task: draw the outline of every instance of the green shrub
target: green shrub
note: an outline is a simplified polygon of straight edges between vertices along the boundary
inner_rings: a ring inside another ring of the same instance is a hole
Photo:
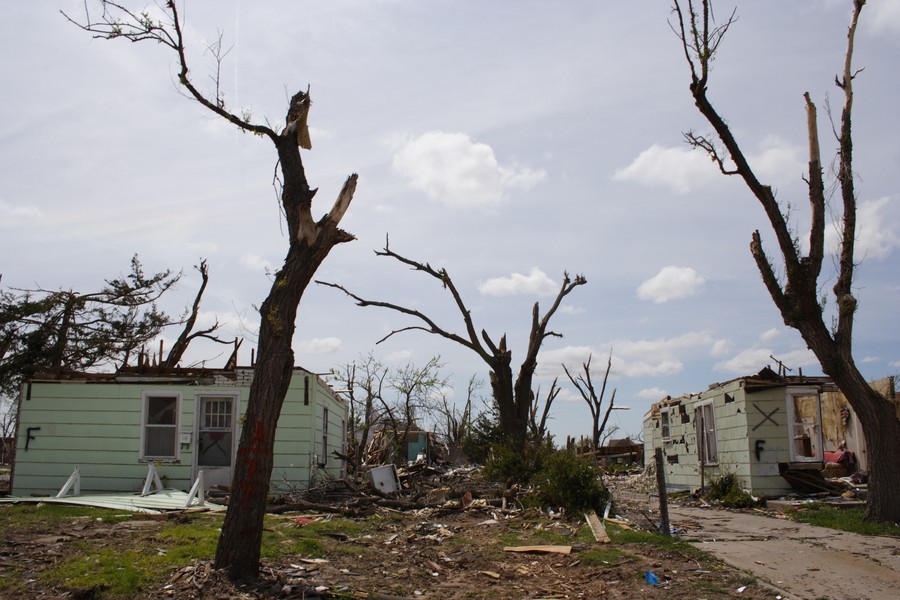
[[[534,445],[526,444],[520,451],[503,444],[495,444],[491,449],[488,457],[484,464],[483,473],[486,480],[510,483],[528,484],[536,473],[540,471],[546,458],[555,451],[547,444]]]
[[[601,483],[598,470],[593,463],[568,452],[560,451],[545,457],[541,469],[532,477],[532,482],[536,487],[536,497],[542,507],[548,506],[563,508],[569,514],[577,514],[589,510],[601,511],[609,498],[609,493]]]
[[[732,473],[727,473],[719,477],[711,480],[707,491],[703,498],[708,501],[719,501],[725,508],[751,508],[759,504],[749,493],[741,489],[740,482],[736,475]]]

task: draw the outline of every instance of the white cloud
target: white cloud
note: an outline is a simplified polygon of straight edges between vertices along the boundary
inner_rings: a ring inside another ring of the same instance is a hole
[[[771,366],[774,370],[776,366],[770,356],[775,355],[773,350],[766,348],[758,348],[744,350],[729,360],[721,362],[715,365],[715,369],[741,375],[750,375],[756,373],[766,366]],[[805,349],[778,354],[777,357],[789,368],[793,369],[819,364],[811,350]]]
[[[642,152],[626,167],[615,172],[613,179],[617,181],[630,181],[645,185],[668,187],[679,194],[686,194],[719,177],[719,171],[704,152],[691,150],[688,146],[669,148],[654,143],[650,148]]]
[[[863,364],[878,362],[881,359],[877,356],[866,356],[857,361]]]
[[[854,258],[858,261],[866,258],[878,260],[887,258],[895,248],[900,247],[900,234],[897,229],[900,224],[900,217],[896,216],[891,210],[896,208],[890,197],[882,197],[875,200],[863,201],[857,204],[857,232],[854,250]],[[842,227],[840,223],[834,223],[825,232],[825,250],[836,255],[839,251]],[[808,252],[808,238],[803,238],[804,250]]]
[[[523,294],[546,296],[554,294],[558,290],[558,285],[537,267],[533,267],[528,275],[514,273],[507,277],[500,277],[492,278],[479,285],[479,290],[482,294],[490,296],[503,296]]]
[[[666,187],[679,194],[688,194],[720,179],[725,180],[718,168],[705,152],[685,146],[668,148],[654,143],[650,148],[642,152],[627,166],[614,172],[613,179],[619,181],[630,181],[645,185]],[[804,165],[799,148],[776,136],[769,136],[760,142],[758,152],[746,155],[751,166],[762,179],[778,183],[798,181],[804,172]]]
[[[862,19],[865,27],[867,31],[875,35],[890,35],[900,33],[900,0],[880,0],[877,2],[868,3],[866,10],[869,14]]]
[[[651,300],[656,303],[665,303],[671,300],[689,297],[698,294],[706,280],[693,269],[689,267],[666,266],[656,275],[640,284],[637,290],[638,297],[643,300]]]
[[[900,368],[900,360],[896,360],[889,363],[889,366],[893,368]]]
[[[889,197],[884,197],[874,200],[861,202],[857,208],[857,242],[855,248],[855,258],[859,260],[864,258],[883,259],[887,258],[895,248],[900,247],[900,235],[897,228],[899,219],[894,215],[887,214],[890,208],[894,208]]]
[[[708,332],[691,332],[672,338],[659,338],[654,340],[618,341],[613,344],[614,356],[637,357],[642,359],[657,362],[675,357],[678,353],[691,349],[710,346],[715,342]]]
[[[271,262],[259,255],[251,253],[242,255],[239,259],[239,263],[251,270],[256,271],[261,271],[269,273],[275,271],[274,267]]]
[[[317,355],[326,354],[333,354],[339,351],[342,344],[340,338],[334,337],[329,337],[325,338],[314,338],[310,340],[303,340],[298,345],[298,351],[307,354]]]
[[[661,388],[655,387],[653,388],[646,388],[641,390],[636,394],[639,398],[651,400],[656,401],[661,399],[668,395],[666,390]]]
[[[620,340],[612,343],[613,356],[610,377],[611,381],[623,377],[653,377],[681,373],[684,369],[684,364],[679,357],[682,353],[695,349],[713,346],[714,341],[709,332],[688,332],[672,338],[661,338],[653,340]],[[580,370],[580,366],[593,354],[592,371],[605,371],[609,349],[599,351],[589,346],[568,346],[568,347],[541,352],[539,359],[539,367],[541,376],[550,376],[559,372],[561,363]]]
[[[770,342],[779,337],[780,333],[777,328],[772,328],[759,335],[759,340],[763,342]]]
[[[760,152],[748,154],[747,158],[751,166],[759,177],[766,182],[783,184],[800,181],[805,172],[807,165],[801,157],[801,149],[776,136],[769,136],[760,143]]]
[[[719,357],[724,356],[730,351],[731,345],[731,341],[727,339],[720,339],[715,342],[710,350],[710,356],[715,357]]]
[[[494,207],[503,201],[510,190],[529,190],[547,177],[545,171],[513,166],[504,166],[499,164],[492,148],[486,144],[473,141],[467,134],[438,131],[431,131],[414,138],[406,137],[392,139],[393,153],[392,167],[395,172],[408,180],[410,187],[424,193],[433,200],[450,205],[465,207]]]
[[[42,211],[36,207],[32,206],[21,206],[15,205],[0,199],[0,225],[14,226],[24,224],[30,222],[36,222],[41,219],[44,215]]]
[[[630,361],[614,357],[613,362],[613,370],[618,374],[628,377],[655,377],[665,375],[671,375],[683,372],[684,366],[680,360],[664,360],[654,363],[649,363],[645,361]]]
[[[574,315],[583,314],[587,311],[583,308],[567,304],[562,304],[559,309],[559,312],[563,314],[569,314]]]
[[[414,352],[409,350],[404,350],[398,351],[389,354],[384,358],[385,363],[392,364],[408,364],[414,356]]]

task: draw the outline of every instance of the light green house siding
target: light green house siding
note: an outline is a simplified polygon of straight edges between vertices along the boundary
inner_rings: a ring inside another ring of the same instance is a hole
[[[644,418],[645,454],[650,456],[658,446],[663,449],[667,488],[674,490],[696,490],[708,485],[710,480],[729,473],[737,476],[743,488],[758,496],[779,496],[792,491],[790,484],[781,475],[782,469],[799,466],[790,461],[790,427],[787,399],[788,392],[798,387],[815,390],[816,384],[802,383],[780,385],[751,378],[741,378],[715,385],[700,394],[666,399],[654,405]],[[697,434],[696,408],[705,403],[711,403],[714,416],[717,457],[715,463],[704,466],[701,473]],[[669,413],[669,438],[663,436],[663,412]]]
[[[58,492],[78,464],[80,469],[82,493],[118,491],[140,491],[148,472],[148,460],[141,457],[142,413],[146,393],[178,397],[175,459],[154,461],[166,487],[188,490],[197,474],[199,408],[197,399],[205,395],[236,399],[238,411],[232,442],[233,452],[240,434],[240,416],[245,412],[253,368],[240,368],[194,378],[184,377],[120,376],[108,381],[34,381],[24,384],[20,401],[15,468],[12,483],[12,495],[52,495]],[[271,491],[307,487],[311,476],[341,476],[342,462],[332,457],[322,469],[313,461],[322,450],[322,417],[327,407],[329,416],[327,452],[342,451],[341,423],[346,419],[346,406],[320,378],[300,369],[295,369],[276,432]]]

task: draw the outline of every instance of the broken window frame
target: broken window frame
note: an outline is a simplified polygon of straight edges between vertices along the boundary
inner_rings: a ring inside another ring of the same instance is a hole
[[[328,407],[323,407],[322,441],[322,452],[318,459],[318,466],[324,468],[327,464],[328,452],[329,420],[329,411]]]
[[[719,464],[718,458],[717,437],[714,402],[710,400],[695,404],[694,409],[694,413],[695,431],[697,439],[697,450],[698,462],[703,466],[714,466]],[[701,431],[701,423],[704,427]]]
[[[182,393],[169,391],[143,391],[142,396],[141,424],[139,446],[139,461],[180,462],[180,451],[179,436],[181,420]],[[155,399],[167,399],[174,402],[174,412],[171,423],[167,422],[157,422],[159,415],[150,415],[151,405]],[[171,430],[171,454],[165,454],[154,452],[149,452],[148,444],[154,441],[155,434]]]
[[[661,437],[663,441],[667,441],[671,439],[671,419],[670,408],[662,408],[660,411],[660,427]]]
[[[822,420],[821,397],[820,390],[816,388],[804,387],[790,387],[786,391],[787,428],[790,462],[795,463],[822,463],[824,459],[824,446]],[[796,398],[815,396],[815,419],[813,423],[814,437],[809,437],[807,427],[797,420]],[[804,438],[809,440],[809,455],[802,452],[798,447]]]

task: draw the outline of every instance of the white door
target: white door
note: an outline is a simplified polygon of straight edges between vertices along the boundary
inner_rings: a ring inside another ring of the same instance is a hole
[[[205,486],[207,490],[214,485],[230,486],[235,452],[235,412],[238,396],[218,394],[202,394],[197,396],[198,408],[198,419],[196,435],[197,449],[194,470],[195,479],[198,471],[203,470]]]

